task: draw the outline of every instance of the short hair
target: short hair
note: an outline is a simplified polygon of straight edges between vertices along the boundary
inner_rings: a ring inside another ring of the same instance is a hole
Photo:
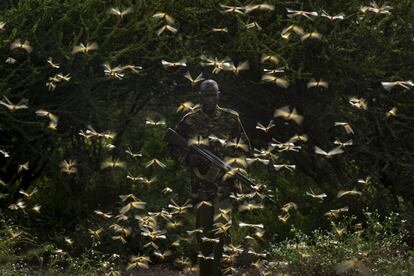
[[[202,82],[200,86],[200,92],[198,93],[202,93],[208,91],[214,91],[219,92],[219,88],[217,82],[211,79],[207,79]]]

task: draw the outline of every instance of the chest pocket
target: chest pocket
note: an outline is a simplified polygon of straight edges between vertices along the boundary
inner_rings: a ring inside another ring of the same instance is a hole
[[[228,122],[223,122],[223,121],[221,122],[210,122],[209,125],[209,135],[212,134],[216,135],[216,136],[221,138],[228,137],[231,135],[232,127]]]
[[[226,138],[231,136],[233,127],[233,122],[226,117],[222,116],[215,118],[206,118],[200,116],[193,124],[194,127],[191,132],[191,137],[200,136],[205,139],[210,135],[214,135],[220,138]],[[209,149],[216,153],[220,152],[223,149],[222,146],[216,145],[214,145],[218,143],[213,143]]]

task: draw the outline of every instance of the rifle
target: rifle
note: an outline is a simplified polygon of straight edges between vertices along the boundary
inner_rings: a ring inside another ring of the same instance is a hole
[[[194,152],[198,154],[211,163],[211,165],[208,172],[204,175],[199,172],[197,168],[194,169],[194,173],[200,178],[206,181],[214,183],[218,176],[223,175],[222,173],[232,172],[232,176],[246,186],[251,190],[258,191],[253,187],[257,184],[245,175],[236,170],[230,165],[226,163],[207,149],[203,148],[198,145],[194,144],[189,145],[186,139],[179,134],[175,130],[168,128],[166,133],[165,140],[171,145],[177,146],[190,152]],[[276,204],[275,200],[269,195],[263,194],[260,198],[265,198],[271,202]]]

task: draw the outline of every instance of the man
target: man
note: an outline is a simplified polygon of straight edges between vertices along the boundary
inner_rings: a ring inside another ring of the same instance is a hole
[[[198,154],[177,148],[172,148],[173,157],[181,164],[191,168],[192,198],[197,211],[196,218],[197,228],[202,228],[202,233],[198,234],[197,239],[200,248],[199,257],[200,276],[228,274],[231,270],[231,262],[222,262],[223,246],[231,242],[228,230],[231,224],[231,216],[232,204],[229,195],[237,190],[234,181],[226,175],[210,173],[210,163]],[[199,94],[201,107],[200,107],[185,115],[176,127],[176,131],[191,143],[195,143],[207,149],[224,160],[236,157],[242,157],[250,151],[250,146],[248,138],[241,123],[237,112],[218,106],[220,95],[218,84],[213,80],[206,80],[201,83]],[[234,167],[243,167],[243,162],[230,163]]]

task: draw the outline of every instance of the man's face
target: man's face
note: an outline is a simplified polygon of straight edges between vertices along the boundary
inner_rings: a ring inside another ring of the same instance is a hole
[[[219,99],[219,92],[214,90],[210,90],[212,91],[205,91],[201,93],[200,98],[201,104],[205,110],[209,111],[213,111],[218,103]]]

